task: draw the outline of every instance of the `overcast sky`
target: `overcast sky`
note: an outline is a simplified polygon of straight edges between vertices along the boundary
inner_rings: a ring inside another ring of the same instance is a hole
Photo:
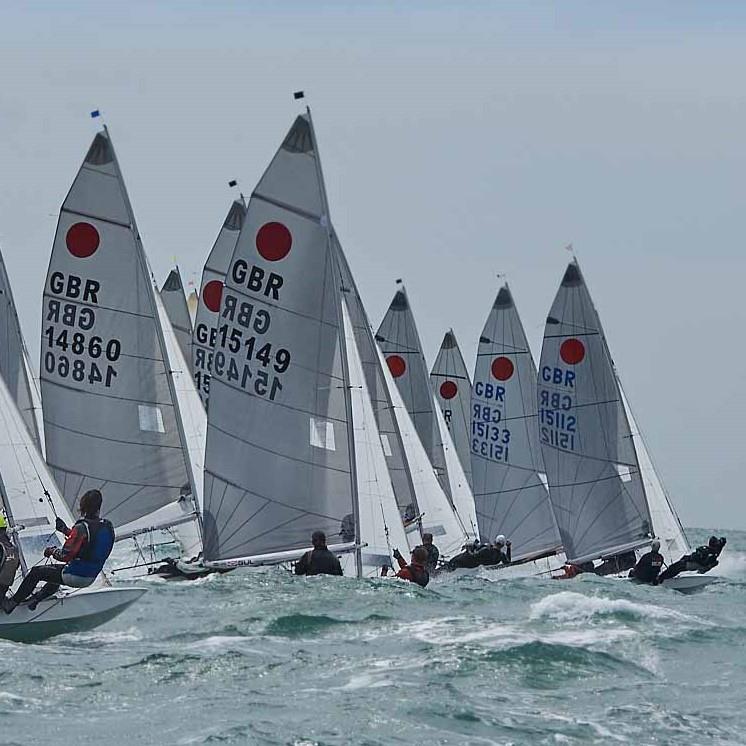
[[[389,304],[396,277],[404,278],[430,363],[446,329],[453,326],[469,366],[473,367],[477,339],[498,287],[497,273],[506,273],[537,358],[544,320],[569,256],[562,247],[574,244],[630,400],[664,480],[686,526],[746,528],[742,481],[746,428],[743,240],[746,122],[743,72],[746,67],[746,3],[734,2],[457,2],[186,2],[66,2],[2,3],[0,10],[0,239],[29,347],[38,363],[41,296],[57,213],[96,128],[88,113],[98,107],[110,128],[151,264],[161,282],[176,257],[186,278],[196,280],[232,197],[226,181],[236,177],[248,195],[298,111],[291,92],[303,88],[311,104],[335,223],[375,327]]]

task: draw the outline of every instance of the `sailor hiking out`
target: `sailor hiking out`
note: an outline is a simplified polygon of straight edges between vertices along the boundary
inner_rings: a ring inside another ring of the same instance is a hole
[[[679,560],[671,565],[662,573],[658,577],[658,582],[673,578],[684,571],[692,571],[700,573],[705,573],[717,566],[719,562],[718,558],[726,543],[726,537],[721,537],[711,536],[707,545],[700,546],[692,553],[684,556]]]
[[[343,572],[339,559],[327,548],[325,532],[319,531],[315,531],[312,535],[312,541],[313,549],[305,553],[295,565],[294,569],[295,575],[317,575],[321,574],[341,576]]]
[[[0,514],[0,598],[4,598],[8,590],[13,583],[15,576],[20,564],[20,559],[18,550],[12,541],[7,531],[7,521],[4,515]]]
[[[660,553],[660,541],[656,539],[651,542],[651,550],[640,557],[635,566],[630,570],[629,577],[643,583],[656,584],[664,562],[663,557]]]
[[[58,517],[56,528],[67,536],[63,547],[48,546],[44,551],[44,555],[64,564],[50,564],[31,568],[12,598],[2,598],[2,608],[10,614],[18,605],[29,597],[40,582],[46,583],[39,592],[34,594],[29,607],[33,609],[40,601],[53,595],[63,585],[75,588],[83,588],[91,585],[100,573],[111,552],[115,538],[113,526],[108,520],[100,518],[102,495],[99,490],[94,489],[86,492],[80,499],[81,518],[70,528]]]
[[[447,567],[451,570],[463,568],[473,568],[481,566],[497,566],[502,564],[507,565],[511,564],[512,558],[512,544],[504,535],[499,534],[493,543],[480,546],[476,544],[467,546],[466,550],[449,561]]]

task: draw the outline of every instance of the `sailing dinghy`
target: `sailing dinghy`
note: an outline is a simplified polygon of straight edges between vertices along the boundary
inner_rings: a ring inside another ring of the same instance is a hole
[[[60,211],[44,292],[41,358],[41,382],[48,463],[71,511],[82,492],[95,487],[103,492],[105,513],[115,526],[118,539],[144,536],[152,542],[153,532],[168,528],[180,543],[183,559],[198,559],[202,549],[200,516],[202,455],[206,428],[205,414],[149,268],[108,129],[97,133]]]
[[[384,355],[388,367],[440,484],[452,507],[467,539],[472,541],[477,535],[477,523],[473,496],[441,411],[431,387],[427,366],[414,319],[405,289],[402,284],[396,292],[376,334],[376,339]]]
[[[0,501],[7,518],[10,534],[19,551],[21,565],[17,580],[18,584],[33,564],[42,560],[45,546],[59,546],[60,542],[55,531],[55,519],[59,517],[72,527],[74,521],[28,429],[27,424],[4,381],[0,379]],[[115,617],[140,597],[146,589],[133,587],[112,587],[103,576],[92,585],[83,589],[64,589],[48,599],[40,601],[33,611],[24,602],[10,614],[0,613],[0,638],[26,642],[36,641],[59,634],[92,629]]]
[[[185,360],[189,362],[192,358],[192,323],[180,271],[178,265],[171,270],[160,291],[160,297],[170,322],[181,352]]]
[[[648,546],[653,537],[659,538],[667,563],[680,559],[672,552],[688,546],[679,521],[658,480],[647,452],[633,433],[628,409],[598,315],[577,262],[573,260],[567,268],[546,322],[538,382],[539,430],[551,499],[568,562],[578,565],[600,559],[604,561],[600,569],[603,574],[626,571],[635,563],[635,552]],[[689,591],[713,582],[713,577],[683,575],[663,582],[665,586]]]
[[[195,385],[206,409],[208,404],[213,353],[218,324],[222,293],[226,275],[246,213],[246,206],[242,198],[233,202],[230,208],[204,266],[201,280],[199,300],[197,304],[192,343],[192,367]]]
[[[316,141],[309,110],[298,116],[252,194],[225,280],[211,373],[205,467],[205,555],[208,565],[218,568],[283,564],[297,560],[308,548],[312,531],[324,530],[331,550],[342,556],[347,571],[359,577],[378,573],[382,564],[391,565],[390,550],[406,542],[373,413],[347,304],[343,301],[343,282],[338,260],[342,248],[334,242]]]

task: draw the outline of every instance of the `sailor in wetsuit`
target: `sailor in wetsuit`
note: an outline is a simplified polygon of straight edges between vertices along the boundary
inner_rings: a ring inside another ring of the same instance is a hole
[[[634,568],[629,571],[629,577],[643,583],[656,584],[660,572],[664,562],[663,557],[660,553],[660,540],[654,539],[651,543],[651,550],[641,556]]]
[[[7,532],[7,522],[5,517],[0,512],[0,599],[4,598],[13,582],[20,563],[20,559],[18,551]]]
[[[319,531],[315,531],[312,535],[312,541],[313,549],[305,553],[295,565],[294,569],[295,575],[317,575],[321,574],[341,576],[343,572],[339,559],[327,548],[325,532]]]
[[[429,582],[430,577],[426,565],[428,557],[426,549],[422,546],[417,546],[412,553],[411,562],[408,564],[397,548],[394,550],[393,555],[401,569],[396,573],[396,577],[412,582],[424,588]],[[385,576],[386,572],[381,573]]]
[[[427,553],[426,567],[429,572],[431,572],[435,570],[438,564],[440,554],[438,548],[433,543],[433,537],[432,533],[424,533],[422,536],[422,546]]]
[[[726,543],[726,537],[721,537],[711,536],[706,546],[700,546],[692,553],[684,556],[678,561],[669,566],[665,571],[658,576],[658,583],[676,576],[683,571],[695,571],[701,573],[705,573],[712,569],[719,564],[718,558]]]
[[[108,520],[99,517],[103,497],[99,490],[94,489],[86,492],[80,499],[80,512],[82,517],[69,529],[61,519],[57,518],[57,529],[66,535],[66,540],[62,548],[50,546],[44,549],[44,555],[65,564],[50,564],[31,568],[14,595],[2,600],[2,608],[9,614],[32,593],[39,582],[46,582],[40,591],[34,594],[29,608],[33,610],[40,601],[54,594],[63,585],[81,589],[92,584],[101,571],[112,550],[115,538],[113,526]]]
[[[465,568],[474,568],[480,566],[492,566],[511,563],[511,542],[506,540],[505,536],[501,534],[496,537],[495,541],[491,544],[485,545],[475,550],[466,550],[449,561],[447,566],[449,570]]]

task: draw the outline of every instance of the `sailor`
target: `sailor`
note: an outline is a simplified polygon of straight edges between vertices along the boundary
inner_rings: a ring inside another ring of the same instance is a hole
[[[38,602],[54,594],[63,585],[75,588],[83,588],[92,584],[101,571],[112,550],[115,538],[114,528],[108,520],[99,517],[103,497],[99,490],[93,489],[84,493],[79,502],[81,517],[70,529],[58,518],[56,528],[66,534],[66,541],[62,547],[47,546],[44,551],[44,555],[64,564],[52,564],[32,567],[13,596],[2,600],[2,608],[10,614],[17,605],[27,599],[40,581],[46,584],[33,597],[28,609],[34,610]]]
[[[341,565],[337,557],[327,548],[326,539],[326,534],[322,531],[315,531],[312,535],[312,541],[313,549],[305,553],[295,565],[294,569],[295,575],[317,575],[321,574],[341,576],[343,572]]]
[[[7,533],[7,521],[4,515],[0,512],[0,598],[4,598],[13,582],[20,563],[20,559],[18,550]]]
[[[583,563],[567,563],[562,567],[563,575],[553,575],[551,579],[571,579],[580,574],[587,573],[594,573],[595,569],[592,561],[587,561]]]
[[[719,564],[718,558],[726,543],[726,537],[721,537],[711,536],[707,545],[700,546],[695,551],[688,555],[683,556],[680,560],[674,563],[658,576],[657,582],[659,583],[676,576],[683,571],[695,571],[701,573],[705,573],[712,569]]]
[[[655,584],[662,567],[664,561],[660,551],[660,540],[654,539],[651,543],[651,550],[641,556],[634,568],[630,570],[629,577],[643,583]]]
[[[500,534],[496,538],[494,542],[488,549],[489,550],[488,561],[481,564],[495,565],[504,564],[509,565],[511,562],[511,552],[512,544],[504,535]]]
[[[424,588],[428,585],[430,577],[426,565],[428,558],[427,551],[424,546],[418,546],[413,550],[410,563],[408,564],[397,548],[394,550],[393,555],[401,569],[396,573],[396,577],[412,582]]]
[[[422,538],[422,546],[427,553],[426,567],[429,572],[431,572],[435,570],[438,564],[440,554],[438,548],[433,543],[433,537],[432,533],[423,533]]]

